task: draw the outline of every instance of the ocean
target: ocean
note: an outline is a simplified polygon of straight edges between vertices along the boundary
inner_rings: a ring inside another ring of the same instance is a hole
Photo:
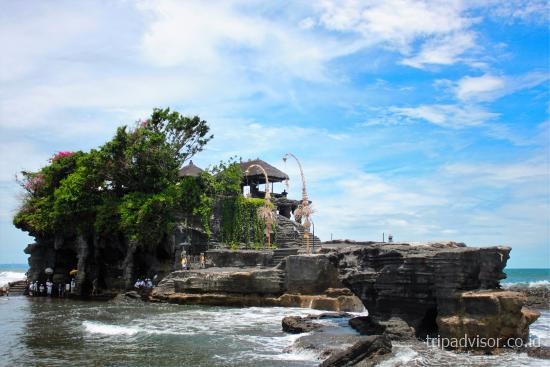
[[[315,366],[319,364],[318,356],[310,350],[291,348],[298,336],[281,332],[281,321],[284,316],[317,314],[322,311],[308,309],[271,307],[263,308],[254,307],[244,308],[189,306],[127,300],[102,302],[90,302],[51,298],[13,296],[0,298],[0,354],[0,366],[194,366]],[[509,352],[496,356],[483,356],[466,353],[459,354],[438,349],[421,342],[409,343],[394,343],[394,356],[383,363],[383,367],[412,366],[546,366],[548,361],[531,358],[524,354]],[[549,269],[509,269],[503,288],[515,284],[550,287]],[[550,313],[546,310],[531,327],[531,340],[550,347]],[[0,265],[0,287],[7,282],[23,278],[27,265]],[[324,321],[327,325],[338,326],[345,333],[354,333],[345,320],[329,319]]]

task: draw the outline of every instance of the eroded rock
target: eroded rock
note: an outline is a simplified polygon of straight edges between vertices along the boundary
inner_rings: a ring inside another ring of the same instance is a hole
[[[356,342],[350,347],[334,354],[319,365],[321,367],[332,367],[353,366],[360,362],[364,362],[367,360],[391,353],[392,345],[388,337],[378,335],[364,337]]]
[[[442,315],[437,318],[438,332],[442,338],[453,339],[467,338],[473,340],[499,339],[501,347],[505,346],[508,340],[520,338],[526,342],[529,334],[529,325],[535,321],[541,314],[537,311],[523,307],[526,301],[526,297],[523,293],[508,291],[470,291],[457,294],[457,304],[456,311],[447,315]],[[482,345],[480,349],[494,349],[495,345]],[[478,344],[473,342],[473,348],[478,348]],[[466,349],[472,349],[471,345]]]
[[[284,332],[296,334],[308,332],[321,328],[322,326],[321,324],[313,322],[312,320],[306,317],[294,316],[287,316],[282,319],[282,328]]]

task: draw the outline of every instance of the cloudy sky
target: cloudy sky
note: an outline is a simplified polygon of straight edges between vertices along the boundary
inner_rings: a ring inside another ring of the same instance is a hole
[[[154,107],[167,107],[208,120],[215,138],[194,162],[203,168],[231,157],[262,158],[291,175],[291,196],[300,197],[299,173],[295,161],[282,162],[282,156],[289,151],[301,159],[314,208],[315,233],[324,239],[382,240],[382,233],[392,233],[396,241],[457,240],[473,246],[510,245],[513,249],[509,267],[550,267],[549,68],[548,4],[545,0],[319,1],[20,1],[0,0],[0,43],[0,263],[25,262],[24,246],[33,240],[10,225],[21,193],[13,177],[19,170],[39,170],[56,151],[88,150],[110,139],[117,127],[147,117]]]

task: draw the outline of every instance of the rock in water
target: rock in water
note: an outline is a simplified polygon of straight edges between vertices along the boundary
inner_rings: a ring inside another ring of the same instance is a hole
[[[319,365],[321,367],[338,367],[353,366],[362,361],[384,355],[390,353],[392,348],[391,341],[387,337],[379,335],[372,335],[374,336],[369,336],[357,342],[351,347],[341,352],[337,352]]]
[[[282,321],[282,327],[283,331],[295,334],[303,333],[312,331],[318,329],[323,326],[319,324],[314,322],[307,318],[303,318],[299,316],[285,316]]]
[[[460,292],[495,289],[499,288],[499,281],[507,276],[503,273],[511,249],[507,247],[470,248],[455,245],[437,246],[428,245],[413,246],[405,244],[370,244],[365,246],[345,248],[328,255],[340,270],[340,278],[343,284],[353,291],[362,301],[372,316],[379,320],[387,320],[398,317],[412,327],[417,337],[424,338],[429,335],[437,335],[440,326],[437,322],[438,317],[459,314],[458,301]],[[501,336],[495,333],[494,337]]]
[[[362,335],[382,335],[386,329],[386,327],[382,325],[376,320],[370,316],[361,316],[350,319],[348,323],[351,327]]]
[[[537,311],[523,307],[526,301],[526,297],[522,292],[498,291],[479,291],[463,292],[458,296],[456,311],[451,314],[439,316],[437,322],[441,337],[451,340],[465,340],[464,345],[448,345],[454,349],[477,349],[490,350],[501,347],[505,347],[508,340],[514,340],[520,338],[524,341],[528,341],[529,325],[535,321],[541,314]],[[489,341],[493,339],[501,340],[500,344],[480,343],[482,341]]]
[[[528,348],[527,351],[528,356],[535,358],[544,359],[550,359],[550,347],[546,346],[539,346],[541,347],[536,347]]]

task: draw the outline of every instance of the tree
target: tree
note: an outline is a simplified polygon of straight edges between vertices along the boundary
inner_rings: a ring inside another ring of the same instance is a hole
[[[14,219],[14,225],[36,237],[44,238],[61,234],[68,236],[78,234],[89,236],[111,237],[119,234],[145,248],[154,248],[171,229],[176,219],[176,213],[183,209],[192,211],[201,201],[199,197],[186,200],[186,208],[182,208],[183,198],[188,195],[199,196],[201,192],[195,186],[181,185],[177,174],[180,166],[186,161],[202,150],[213,136],[208,134],[209,128],[206,122],[197,116],[186,117],[167,109],[154,109],[150,119],[139,121],[133,130],[125,126],[118,128],[114,137],[102,146],[89,152],[60,152],[50,159],[49,164],[37,172],[24,172],[20,183],[26,191],[21,207]]]

